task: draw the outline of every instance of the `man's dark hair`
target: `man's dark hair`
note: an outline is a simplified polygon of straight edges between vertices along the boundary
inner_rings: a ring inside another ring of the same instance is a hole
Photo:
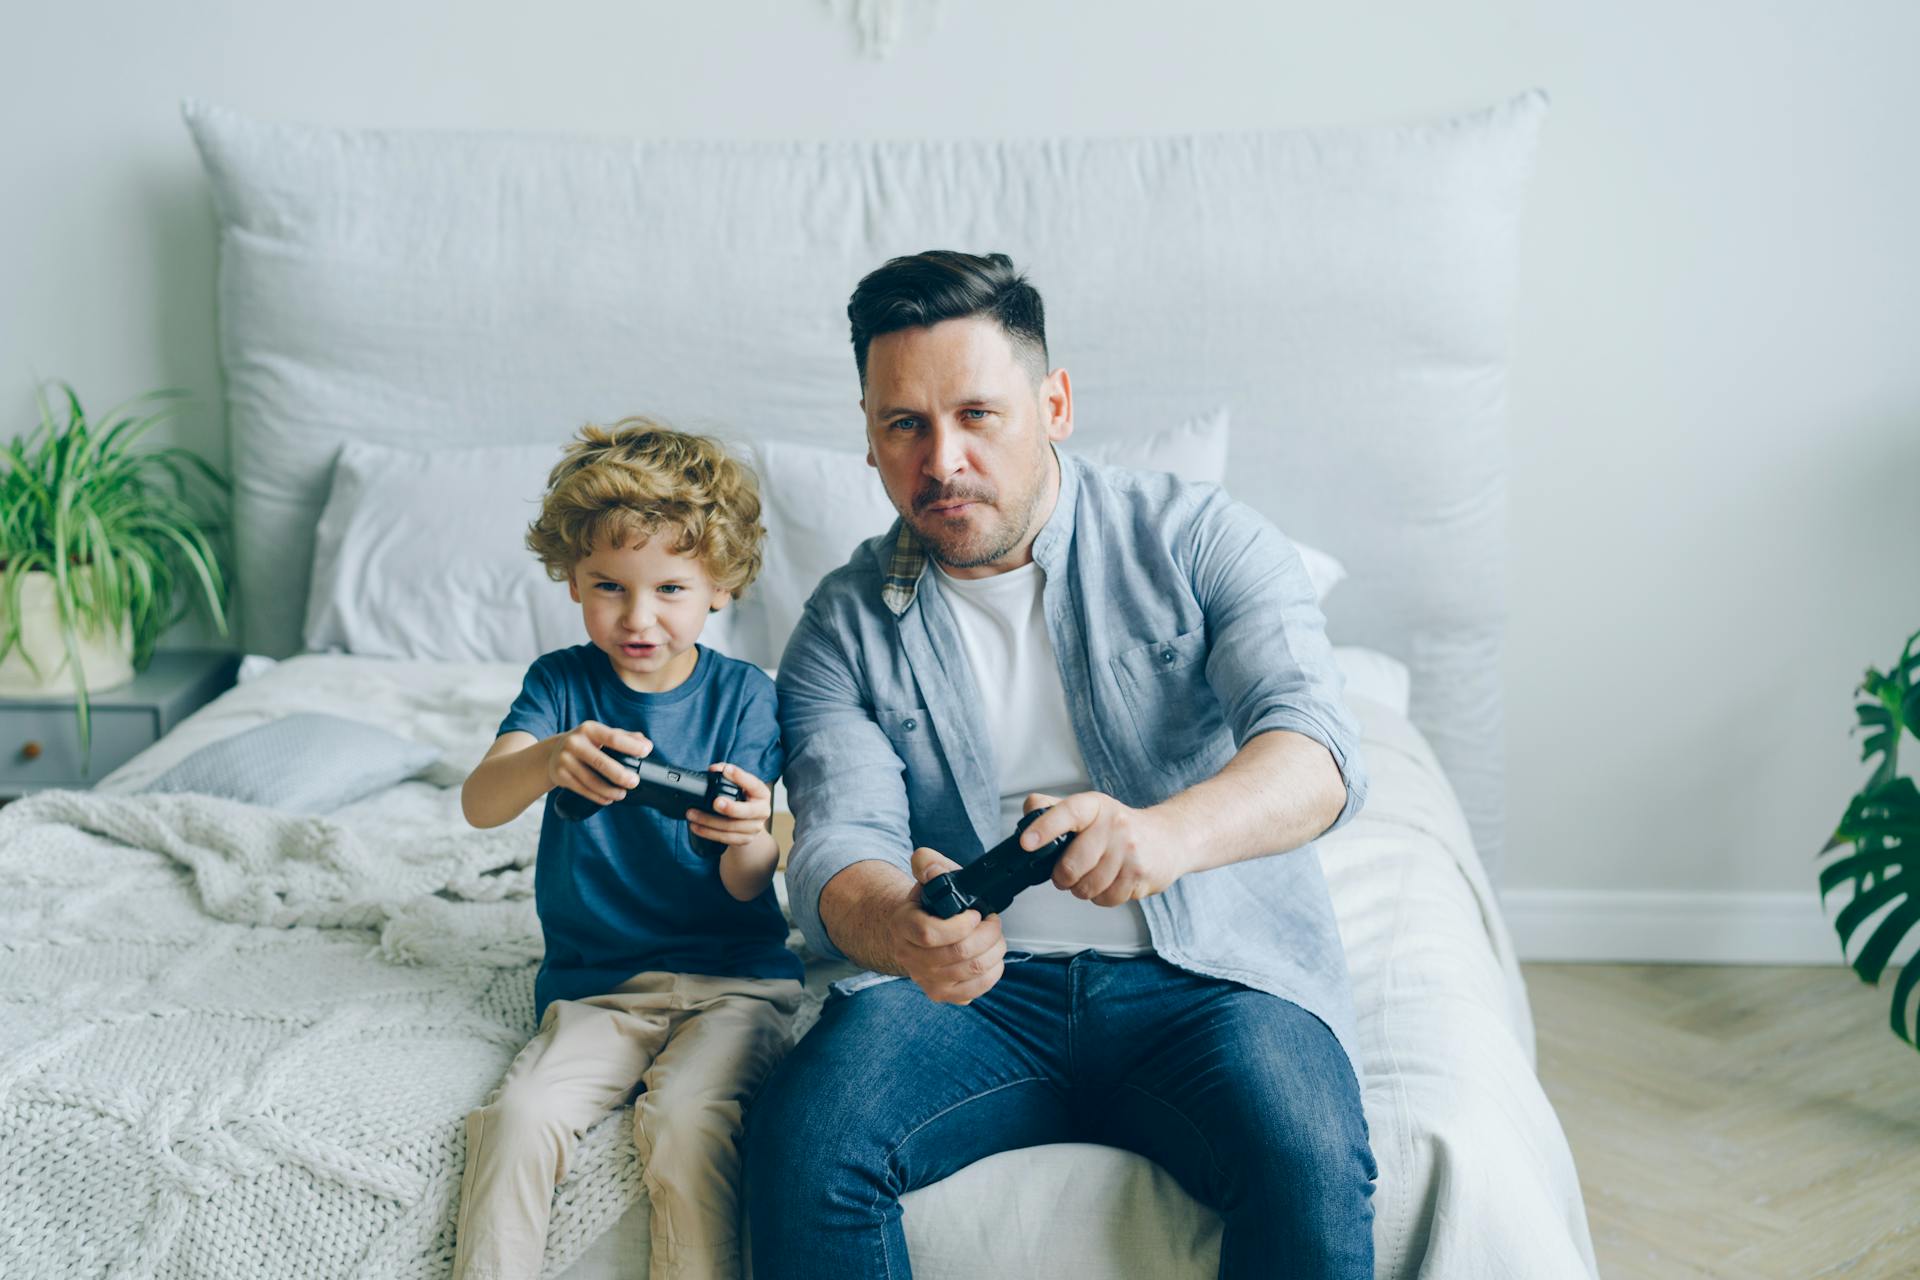
[[[1028,369],[1036,385],[1049,371],[1041,296],[1005,254],[974,255],[952,250],[932,250],[892,259],[860,280],[847,307],[861,387],[865,388],[869,345],[873,338],[903,329],[933,325],[944,320],[976,316],[992,316],[1007,333],[1017,359]]]

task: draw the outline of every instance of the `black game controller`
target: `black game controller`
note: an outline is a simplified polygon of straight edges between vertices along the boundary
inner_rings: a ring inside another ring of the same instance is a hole
[[[1048,809],[1041,807],[1022,816],[1012,835],[963,869],[935,877],[922,886],[921,901],[926,910],[940,918],[951,918],[971,908],[979,911],[982,917],[1004,911],[1021,890],[1048,880],[1059,857],[1077,833],[1068,832],[1034,850],[1023,849],[1018,841],[1029,825]]]
[[[638,784],[616,803],[635,803],[680,818],[691,808],[715,813],[714,802],[723,797],[737,801],[745,799],[743,790],[718,769],[697,771],[669,765],[654,759],[623,754],[602,748],[604,754],[638,774]],[[591,817],[606,806],[571,790],[563,790],[555,797],[554,812],[564,820],[579,821]]]

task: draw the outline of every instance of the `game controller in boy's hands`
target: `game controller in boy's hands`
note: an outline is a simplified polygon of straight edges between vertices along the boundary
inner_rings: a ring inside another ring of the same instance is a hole
[[[978,910],[983,917],[1003,911],[1020,891],[1049,879],[1057,860],[1077,833],[1069,831],[1031,851],[1022,848],[1018,841],[1028,826],[1048,809],[1043,807],[1023,814],[1012,835],[966,867],[934,877],[921,887],[922,906],[937,917],[950,918],[970,909]]]
[[[740,786],[728,779],[722,769],[694,770],[670,765],[653,758],[643,758],[602,748],[603,753],[638,775],[638,783],[618,803],[634,803],[680,818],[691,808],[715,813],[714,803],[721,798],[742,801],[746,795]],[[562,790],[555,798],[554,813],[570,822],[589,818],[605,807],[588,797],[570,790]]]

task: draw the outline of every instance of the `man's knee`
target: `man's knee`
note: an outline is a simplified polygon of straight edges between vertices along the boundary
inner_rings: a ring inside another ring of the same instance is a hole
[[[861,1109],[843,1106],[851,1081],[837,1073],[810,1067],[805,1058],[795,1055],[775,1068],[745,1114],[746,1150],[750,1181],[795,1189],[814,1182],[824,1165],[845,1154],[857,1138]],[[810,1175],[799,1183],[794,1176],[803,1171]]]
[[[1293,1116],[1290,1122],[1273,1125],[1264,1136],[1266,1141],[1243,1144],[1240,1160],[1248,1186],[1295,1195],[1304,1189],[1342,1199],[1370,1188],[1377,1171],[1363,1122],[1359,1117],[1330,1116],[1319,1108],[1306,1108],[1307,1114]]]
[[[1225,1144],[1231,1178],[1250,1198],[1320,1196],[1345,1205],[1369,1194],[1376,1172],[1358,1083],[1342,1047],[1322,1022],[1289,1002],[1271,997],[1251,1003],[1252,1013],[1240,1031],[1257,1033],[1246,1054],[1235,1054],[1241,1063],[1224,1117],[1216,1117],[1215,1134]]]

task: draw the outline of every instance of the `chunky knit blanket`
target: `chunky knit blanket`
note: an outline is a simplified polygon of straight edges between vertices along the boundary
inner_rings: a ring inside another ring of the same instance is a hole
[[[519,824],[480,834],[436,823],[299,817],[200,796],[123,796],[51,791],[0,808],[0,1277],[430,1277],[448,1273],[467,1112],[486,1097],[532,1032],[532,979],[541,946],[531,897],[536,825]],[[618,1113],[587,1133],[555,1202],[545,1274],[561,1272],[642,1193],[634,1148]]]

